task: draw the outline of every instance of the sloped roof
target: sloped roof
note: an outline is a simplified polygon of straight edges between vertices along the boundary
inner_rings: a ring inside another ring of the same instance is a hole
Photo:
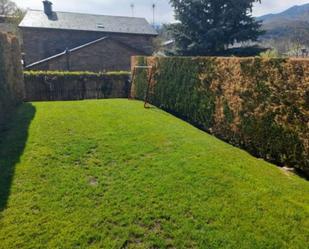
[[[53,12],[53,15],[49,17],[43,11],[37,10],[28,10],[24,18],[18,27],[41,28],[71,30],[87,31],[106,32],[117,33],[136,34],[153,35],[157,35],[157,33],[151,25],[147,22],[145,18],[126,17],[116,16],[99,15],[64,12]]]

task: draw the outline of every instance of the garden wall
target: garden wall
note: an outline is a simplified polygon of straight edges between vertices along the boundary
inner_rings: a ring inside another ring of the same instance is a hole
[[[309,176],[309,60],[303,59],[272,59],[250,58],[216,58],[198,57],[194,58],[184,57],[175,58],[171,57],[164,58],[148,57],[134,57],[132,65],[154,65],[154,72],[149,95],[149,101],[156,106],[171,112],[185,119],[203,129],[232,144],[245,149],[255,155],[282,166],[294,167],[303,171]],[[146,70],[138,69],[131,91],[132,96],[139,99],[144,99],[147,86]]]
[[[123,98],[127,97],[130,89],[129,80],[130,74],[127,72],[119,72],[100,74],[101,73],[81,72],[69,72],[47,71],[27,71],[24,73],[25,81],[26,101],[46,101],[69,100],[95,99],[110,98]]]
[[[8,118],[10,113],[13,111],[15,106],[19,104],[23,100],[24,94],[24,86],[22,72],[21,58],[20,47],[17,38],[14,36],[3,33],[0,32],[0,123],[2,123]]]

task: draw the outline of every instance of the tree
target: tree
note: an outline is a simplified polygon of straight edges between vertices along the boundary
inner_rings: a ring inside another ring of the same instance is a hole
[[[252,10],[254,2],[260,2],[260,0],[169,0],[175,11],[175,17],[178,22],[170,26],[174,36],[178,50],[178,54],[185,55],[216,55],[224,53],[230,45],[232,45],[250,40],[255,41],[264,32],[260,30],[261,24],[252,17]]]
[[[18,27],[19,24],[23,18],[25,14],[25,11],[17,6],[15,3],[9,0],[0,0],[0,15],[3,22],[4,20],[4,24],[2,24],[2,30],[6,32],[10,32],[13,33],[18,36],[21,42],[22,42],[22,38],[19,30]]]
[[[24,10],[20,9],[15,3],[9,0],[0,0],[0,16],[2,16],[7,17],[8,21],[8,22],[12,23],[17,24],[20,22],[23,17],[25,13]]]
[[[16,4],[13,2],[9,0],[0,0],[0,15],[5,16],[10,16],[14,15],[18,8]]]

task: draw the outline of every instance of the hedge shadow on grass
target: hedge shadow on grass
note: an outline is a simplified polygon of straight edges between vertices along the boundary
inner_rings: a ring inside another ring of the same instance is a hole
[[[14,178],[15,168],[19,162],[25,148],[28,137],[28,130],[32,120],[35,115],[35,108],[30,103],[26,103],[21,105],[12,116],[8,122],[0,127],[0,212],[4,211],[7,205],[8,200],[10,195],[12,182]]]

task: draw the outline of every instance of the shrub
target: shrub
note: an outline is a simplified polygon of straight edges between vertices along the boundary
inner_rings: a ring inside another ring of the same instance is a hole
[[[132,61],[136,64],[143,60],[145,65],[153,65],[155,69],[150,95],[150,101],[155,105],[171,112],[210,132],[234,145],[240,146],[255,155],[277,164],[297,168],[309,173],[309,110],[308,105],[309,73],[309,60],[249,58],[178,57],[157,58],[153,57],[147,58],[137,57]],[[131,95],[137,98],[142,98],[141,92],[145,91],[145,72],[138,75],[133,83]]]
[[[88,99],[111,98],[116,98],[127,97],[129,92],[129,82],[130,72],[112,72],[106,73],[82,72],[51,71],[50,71],[25,71],[26,101],[37,101],[60,100],[75,100]]]
[[[14,36],[3,33],[0,32],[0,123],[4,122],[5,120],[13,110],[15,106],[21,102],[23,98],[24,94],[24,87],[22,75],[21,56],[18,40]]]
[[[273,49],[270,49],[264,52],[260,53],[260,57],[263,58],[267,59],[268,58],[278,58],[279,56],[279,54],[277,50]]]

